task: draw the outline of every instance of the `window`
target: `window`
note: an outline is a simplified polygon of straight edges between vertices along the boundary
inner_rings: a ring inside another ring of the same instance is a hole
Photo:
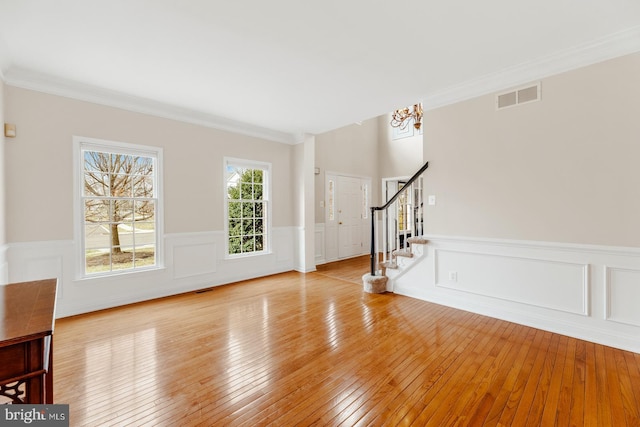
[[[234,256],[256,254],[269,252],[269,208],[269,192],[270,164],[234,159],[225,159],[225,199],[227,247],[227,255]]]
[[[330,221],[334,221],[335,219],[335,185],[334,180],[330,179],[328,182],[328,220]]]
[[[397,214],[398,222],[398,230],[403,231],[407,230],[407,212],[408,204],[407,191],[403,191],[398,198],[397,208],[398,212]],[[400,181],[398,184],[398,191],[404,189],[405,183]]]
[[[76,137],[77,169],[77,190],[81,243],[82,275],[86,277],[154,268],[159,266],[159,252],[160,182],[161,149]]]
[[[369,207],[369,197],[368,192],[369,192],[367,183],[364,183],[361,188],[362,188],[362,211],[361,218],[364,219],[368,219]]]

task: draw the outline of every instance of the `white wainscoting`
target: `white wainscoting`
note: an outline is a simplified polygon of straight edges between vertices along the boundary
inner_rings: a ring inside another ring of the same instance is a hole
[[[526,325],[640,353],[640,249],[525,241],[516,241],[440,236],[425,236],[430,240],[425,254],[394,279],[390,287],[397,293]]]
[[[487,254],[472,252],[444,250],[435,249],[435,284],[449,289],[487,296],[530,305],[584,315],[588,315],[588,265],[584,264],[523,257],[517,257],[499,254]],[[455,278],[451,278],[451,273]]]
[[[8,271],[7,254],[8,248],[6,245],[0,246],[0,285],[8,284]]]
[[[224,232],[182,233],[166,234],[164,241],[165,266],[158,269],[91,279],[79,279],[75,263],[76,255],[73,241],[28,242],[7,245],[8,282],[18,282],[57,277],[59,285],[57,317],[63,317],[185,292],[292,270],[293,266],[294,227],[274,227],[272,231],[272,253],[264,255],[225,259]]]
[[[326,263],[325,250],[325,223],[315,223],[315,239],[314,243],[315,247],[315,264],[318,265]]]
[[[640,269],[621,268],[605,266],[605,305],[606,319],[611,321],[640,327]]]
[[[315,223],[315,264],[318,265],[324,264],[341,260],[338,256],[338,234],[337,225],[332,225],[328,223]],[[351,256],[352,257],[356,257],[369,254],[370,250],[369,243],[367,240],[366,245],[362,247],[362,252]],[[370,233],[369,228],[365,232]],[[367,235],[367,239],[369,239],[368,234]]]

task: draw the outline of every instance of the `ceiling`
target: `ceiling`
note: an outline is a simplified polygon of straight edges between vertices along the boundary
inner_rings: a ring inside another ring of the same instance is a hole
[[[389,112],[394,109],[423,100],[425,109],[514,85],[618,55],[640,51],[640,3],[636,0],[541,0],[531,1],[495,0],[406,0],[402,2],[375,0],[240,0],[236,1],[206,0],[0,0],[0,70],[7,84],[57,93],[252,134],[293,144],[304,133],[317,134]]]

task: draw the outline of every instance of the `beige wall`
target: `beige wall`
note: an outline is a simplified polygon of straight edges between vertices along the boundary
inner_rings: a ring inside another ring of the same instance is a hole
[[[640,112],[640,54],[633,54],[555,76],[542,79],[542,101],[497,111],[494,105],[494,95],[488,95],[426,113],[424,143],[425,160],[430,162],[426,185],[427,193],[437,195],[437,205],[427,211],[427,232],[432,234],[640,247]]]
[[[324,208],[319,204],[324,198],[324,187],[325,173],[329,171],[341,174],[372,178],[372,204],[379,204],[380,182],[380,177],[378,165],[378,129],[377,118],[363,121],[361,125],[354,124],[315,136],[315,167],[320,167],[320,174],[315,176],[315,223],[324,223]]]
[[[393,129],[390,125],[391,117],[391,113],[378,117],[379,137],[379,170],[381,178],[402,177],[407,177],[411,176],[420,169],[423,164],[423,135],[416,133],[414,136],[393,140]]]
[[[165,233],[214,231],[223,229],[222,180],[223,156],[229,156],[272,163],[273,181],[272,226],[293,226],[290,183],[291,146],[209,128],[151,116],[33,91],[5,86],[6,119],[17,125],[19,136],[6,145],[7,242],[66,240],[73,238],[73,135],[161,147],[164,151],[164,193]]]
[[[4,159],[5,155],[5,145],[12,140],[4,137],[5,109],[5,85],[0,77],[0,125],[2,128],[2,133],[0,137],[0,247],[6,243],[5,220],[6,213],[5,190],[5,163]],[[0,259],[0,264],[4,261]]]

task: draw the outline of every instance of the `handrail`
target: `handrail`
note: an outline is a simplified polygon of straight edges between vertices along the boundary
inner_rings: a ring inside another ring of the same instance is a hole
[[[399,196],[402,193],[403,189],[399,189],[396,193],[386,204],[380,207],[371,207],[372,213],[377,210],[378,211],[387,209]],[[428,168],[429,162],[426,162],[419,171],[414,174],[404,185],[404,187],[408,187]]]
[[[371,236],[370,259],[370,272],[371,276],[375,276],[376,257],[375,242],[375,222],[376,220],[375,211],[382,211],[388,209],[396,200],[404,190],[413,184],[424,172],[428,168],[429,162],[426,162],[404,185],[402,189],[399,189],[393,197],[382,206],[378,207],[370,207],[371,213]]]

